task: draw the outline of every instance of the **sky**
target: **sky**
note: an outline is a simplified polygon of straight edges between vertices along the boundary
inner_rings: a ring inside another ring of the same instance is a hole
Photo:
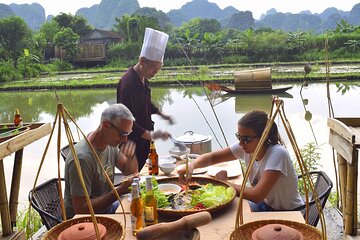
[[[222,9],[228,6],[232,6],[241,11],[246,11],[248,10],[252,12],[255,19],[259,19],[262,14],[266,13],[269,9],[274,8],[279,12],[284,12],[298,13],[304,10],[309,10],[313,13],[320,13],[329,7],[335,7],[340,10],[346,11],[350,11],[355,4],[360,3],[360,0],[285,0],[209,0],[207,1],[215,3]],[[102,0],[0,0],[0,3],[9,4],[13,3],[22,4],[30,4],[36,2],[43,6],[47,15],[56,15],[61,12],[75,14],[78,9],[84,7],[90,7],[95,4],[99,4]],[[138,0],[140,7],[154,7],[158,10],[162,10],[166,13],[172,9],[179,9],[183,5],[192,0]]]

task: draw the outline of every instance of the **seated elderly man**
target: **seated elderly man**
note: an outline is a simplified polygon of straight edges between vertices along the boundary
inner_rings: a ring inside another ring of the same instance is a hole
[[[95,131],[90,133],[87,138],[94,148],[108,176],[113,180],[114,174],[115,166],[125,175],[133,173],[137,171],[137,161],[134,153],[135,149],[135,144],[127,139],[132,130],[134,118],[132,114],[128,108],[122,104],[115,104],[108,107],[102,112],[100,125]],[[114,213],[119,204],[106,179],[90,147],[84,138],[75,145],[76,153],[80,162],[82,172],[85,184],[95,213]],[[72,218],[75,214],[90,213],[87,204],[85,195],[78,174],[73,156],[70,151],[66,159],[65,168],[65,204],[66,214],[68,218]],[[132,178],[116,188],[119,195],[126,193],[131,183]]]

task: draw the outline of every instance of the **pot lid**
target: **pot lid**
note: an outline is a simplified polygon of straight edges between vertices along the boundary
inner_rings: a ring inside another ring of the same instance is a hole
[[[272,240],[276,239],[293,240],[303,240],[304,238],[302,234],[297,230],[288,226],[280,224],[269,224],[255,230],[252,234],[252,240]]]
[[[192,131],[187,131],[183,134],[185,135],[178,136],[176,139],[177,141],[185,143],[185,144],[188,143],[203,142],[209,140],[209,136],[207,135],[197,134]]]
[[[84,223],[79,223],[71,226],[66,229],[59,234],[58,240],[97,240],[96,236],[93,223],[91,222],[82,222]],[[98,227],[100,235],[100,239],[104,237],[106,233],[106,227],[98,222]]]

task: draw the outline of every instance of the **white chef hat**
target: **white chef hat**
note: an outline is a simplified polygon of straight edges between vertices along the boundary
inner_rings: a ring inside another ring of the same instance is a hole
[[[142,47],[140,55],[140,57],[144,57],[149,60],[161,62],[163,62],[163,59],[168,39],[169,35],[163,32],[155,30],[150,28],[146,28]]]

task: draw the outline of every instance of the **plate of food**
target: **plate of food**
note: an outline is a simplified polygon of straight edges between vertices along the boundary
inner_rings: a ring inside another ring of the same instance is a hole
[[[30,130],[29,124],[24,126],[20,127],[4,127],[0,129],[0,142],[3,142],[13,137],[26,131]]]
[[[200,177],[194,176],[189,184],[189,188],[187,192],[185,190],[185,186],[179,183],[178,177],[161,178],[157,180],[153,177],[153,191],[158,204],[158,214],[161,216],[168,216],[177,218],[194,213],[203,211],[214,212],[221,210],[231,204],[236,195],[235,189],[227,183],[220,180],[206,177]],[[159,185],[164,184],[164,183],[177,185],[181,187],[181,191],[175,194],[170,194],[166,195],[159,190]],[[141,187],[142,191],[145,191],[145,185]],[[146,192],[142,192],[143,197],[145,193]]]
[[[187,157],[189,162],[193,161],[199,157],[201,155],[197,154],[188,154],[186,156],[186,154],[179,157],[181,158],[182,162],[185,162],[186,161],[186,157]]]
[[[232,161],[223,163],[217,164],[207,167],[207,174],[211,176],[215,176],[216,174],[222,170],[226,170],[227,172],[228,178],[233,178],[242,175],[242,172],[240,164],[238,160],[236,160]]]
[[[195,169],[194,169],[192,174],[195,175],[199,174],[203,174],[207,172],[208,171],[207,168],[197,168]],[[186,164],[180,164],[178,167],[185,165]]]

